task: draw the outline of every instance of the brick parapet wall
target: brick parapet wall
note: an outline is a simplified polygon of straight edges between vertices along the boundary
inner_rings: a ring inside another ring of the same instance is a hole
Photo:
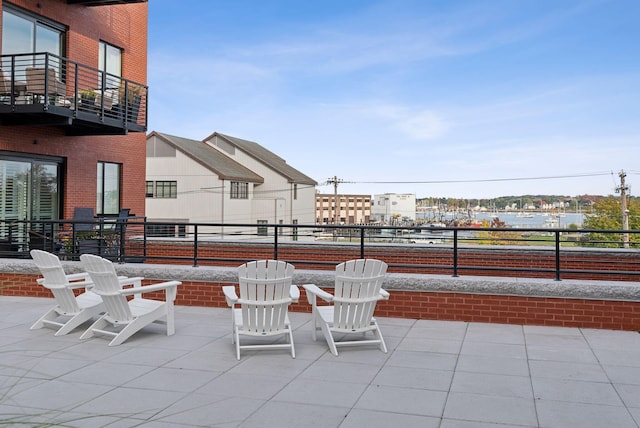
[[[448,278],[435,275],[389,274],[385,286],[391,293],[389,301],[380,301],[375,314],[380,317],[442,320],[607,329],[640,331],[640,283],[605,283],[578,281],[555,282],[542,280],[528,281],[504,278]],[[146,276],[145,284],[164,280],[177,279],[182,281],[176,301],[177,305],[227,308],[221,286],[235,283],[235,268],[195,268],[180,266],[156,266],[125,264],[116,266],[119,274],[130,276]],[[34,283],[39,276],[29,261],[5,261],[4,270],[0,259],[0,295],[50,297],[50,292]],[[332,272],[296,271],[296,284],[315,282],[331,293]],[[310,312],[304,291],[301,287],[301,300],[290,308],[295,312]],[[64,262],[67,272],[79,271],[79,262]],[[151,298],[161,298],[157,295],[150,294]]]

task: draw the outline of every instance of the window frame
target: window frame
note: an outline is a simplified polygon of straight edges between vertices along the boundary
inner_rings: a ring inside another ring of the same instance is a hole
[[[249,182],[231,181],[230,184],[230,199],[249,199]]]
[[[150,180],[147,180],[145,183],[145,197],[148,198],[153,198],[154,196],[154,181]]]
[[[58,39],[59,48],[59,52],[48,52],[64,58],[66,50],[66,34],[68,30],[67,26],[43,16],[39,15],[5,2],[2,6],[3,21],[5,14],[9,14],[30,22],[32,25],[31,43],[30,52],[12,52],[5,43],[10,39],[5,31],[5,25],[2,26],[2,54],[8,54],[31,53],[37,53],[38,38],[37,37],[37,28],[40,27],[58,32],[59,40]]]
[[[118,216],[121,207],[123,163],[121,163],[102,161],[98,161],[97,164],[96,187],[96,215],[101,216]],[[114,209],[107,212],[105,212],[105,203],[108,199],[105,195],[105,187],[107,180],[105,177],[105,166],[116,166],[118,170],[117,175],[117,197],[113,198],[110,198],[112,202],[116,202]]]
[[[99,78],[98,87],[101,89],[119,89],[121,85],[123,63],[124,49],[100,39],[99,43],[98,58],[98,71],[99,69],[101,78]],[[110,57],[110,51],[117,51],[118,55],[119,63],[117,67],[117,72],[110,71],[110,67],[111,61],[107,61]]]
[[[257,230],[257,236],[268,236],[268,225],[268,220],[257,220],[257,225],[258,223]]]
[[[160,199],[173,199],[177,198],[177,181],[173,180],[159,180],[154,182],[154,193],[153,197]],[[168,188],[168,192],[166,191]]]

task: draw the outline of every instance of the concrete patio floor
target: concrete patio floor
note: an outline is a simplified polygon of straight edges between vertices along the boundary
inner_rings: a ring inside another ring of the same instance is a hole
[[[461,428],[508,427],[640,427],[640,334],[632,332],[383,318],[378,320],[390,351],[386,355],[375,347],[341,348],[339,357],[331,356],[321,334],[317,343],[311,340],[310,314],[290,313],[295,330],[296,359],[286,351],[246,351],[238,362],[231,341],[230,310],[179,306],[176,311],[176,335],[167,338],[162,326],[149,326],[120,346],[110,348],[102,337],[80,342],[81,328],[64,337],[54,337],[52,329],[29,330],[30,325],[54,303],[52,299],[0,296],[0,426],[122,427],[421,427]]]

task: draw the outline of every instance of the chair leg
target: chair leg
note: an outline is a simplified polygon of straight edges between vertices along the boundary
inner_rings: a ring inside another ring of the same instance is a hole
[[[69,333],[78,327],[92,318],[91,312],[86,310],[78,314],[73,317],[56,332],[54,336],[60,336],[65,335]]]
[[[240,342],[238,329],[234,324],[234,328],[233,335],[235,339],[236,348],[236,352],[237,360],[240,360]]]
[[[175,334],[175,327],[174,306],[171,304],[167,303],[166,325],[167,327],[167,336],[171,336],[171,335]]]
[[[289,342],[291,346],[291,352],[292,358],[295,358],[295,350],[294,346],[293,333],[291,327],[289,327],[288,338]]]
[[[94,336],[95,335],[94,330],[101,330],[105,328],[105,327],[109,325],[109,322],[105,319],[107,315],[106,314],[102,316],[91,325],[80,337],[80,339],[86,339]]]
[[[331,352],[334,356],[338,356],[337,348],[332,334],[327,324],[323,322],[322,324],[321,322],[321,328],[324,335],[327,343]]]
[[[43,328],[45,324],[54,324],[53,322],[59,315],[57,311],[56,312],[57,307],[54,307],[47,312],[30,327],[31,331],[32,330]]]
[[[316,309],[314,306],[312,309],[311,324],[312,322],[312,337],[313,341],[317,341],[317,314]]]
[[[385,353],[388,353],[387,348],[384,339],[380,330],[376,322],[375,324],[376,328],[373,332],[375,336],[380,342],[379,348]]]
[[[142,318],[136,318],[122,329],[117,335],[109,344],[109,346],[116,346],[121,344],[138,331],[149,324],[149,320]]]
[[[232,308],[231,312],[232,330],[232,335],[231,340],[232,344],[236,343],[236,330],[235,317],[235,313],[233,312],[236,310]]]

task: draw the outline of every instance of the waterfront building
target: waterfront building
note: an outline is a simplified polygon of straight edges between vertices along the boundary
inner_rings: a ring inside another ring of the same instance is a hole
[[[372,220],[390,224],[397,220],[404,221],[402,220],[414,221],[416,217],[416,199],[415,194],[404,194],[386,193],[384,194],[374,195],[374,202],[371,209]]]

